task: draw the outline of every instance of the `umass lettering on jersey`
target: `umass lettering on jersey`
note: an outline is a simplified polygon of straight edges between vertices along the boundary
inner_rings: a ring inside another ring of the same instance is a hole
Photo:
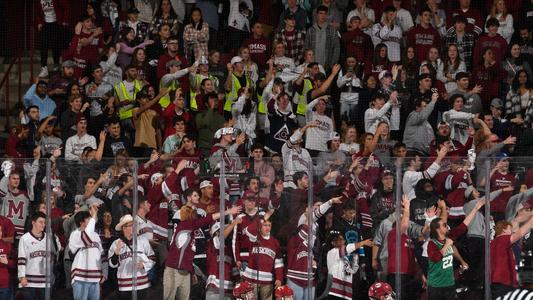
[[[435,37],[433,34],[431,34],[417,33],[416,35],[415,33],[416,45],[433,45]]]
[[[40,251],[35,251],[30,253],[30,259],[36,258],[39,257],[46,257],[46,253],[48,252],[44,251],[38,250]]]
[[[272,249],[264,247],[256,246],[252,248],[252,253],[255,254],[263,254],[268,256],[273,259],[275,259],[276,255],[276,254]]]

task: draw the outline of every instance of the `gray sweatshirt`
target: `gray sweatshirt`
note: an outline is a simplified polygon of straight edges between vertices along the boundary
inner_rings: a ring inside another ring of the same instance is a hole
[[[502,150],[505,145],[504,143],[499,143],[488,149],[482,150],[477,154],[475,164],[477,176],[476,188],[480,191],[484,191],[485,185],[481,186],[480,184],[486,174],[485,161],[489,159],[497,154]]]
[[[524,192],[511,196],[507,204],[505,214],[505,219],[510,222],[516,215],[518,211],[518,206],[523,203],[529,200],[530,197],[533,196],[533,188],[530,188]]]
[[[406,145],[408,150],[414,150],[423,153],[429,154],[429,146],[434,138],[434,134],[433,130],[431,126],[427,120],[433,111],[436,102],[431,101],[426,107],[419,112],[413,111],[408,116],[405,127],[404,136],[404,142]]]
[[[474,237],[485,238],[485,219],[482,213],[478,211],[471,222],[468,226],[467,237]],[[466,216],[474,209],[477,202],[485,198],[486,197],[481,198],[472,200],[464,204],[463,208]],[[501,189],[490,193],[490,201],[491,201],[498,197],[502,193]]]

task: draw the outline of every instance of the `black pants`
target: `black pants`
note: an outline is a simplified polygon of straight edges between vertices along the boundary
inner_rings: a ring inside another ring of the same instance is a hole
[[[446,300],[455,299],[456,294],[455,287],[456,286],[452,286],[450,287],[428,287],[428,299],[435,300]]]
[[[469,264],[469,270],[466,271],[464,277],[468,285],[473,288],[477,287],[481,287],[484,281],[484,257],[485,253],[484,245],[485,241],[483,238],[475,237],[468,237],[466,241],[467,257],[467,261]]]
[[[119,299],[122,300],[131,300],[132,298],[132,292],[130,291],[120,291],[119,294]],[[142,300],[146,300],[147,298],[147,290],[149,289],[144,289],[140,290],[137,290],[137,299]]]
[[[502,296],[515,289],[511,286],[499,284],[491,284],[491,287],[492,299],[496,299],[498,297]]]
[[[54,22],[55,23],[44,23],[41,32],[40,46],[41,66],[47,66],[48,54],[48,50],[51,49],[52,51],[54,64],[59,64],[59,62],[62,46],[62,38],[65,33],[62,27],[58,24]]]

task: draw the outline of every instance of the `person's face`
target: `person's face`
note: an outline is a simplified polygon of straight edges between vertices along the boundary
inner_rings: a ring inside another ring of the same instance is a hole
[[[163,13],[169,13],[171,8],[171,5],[169,0],[163,0],[161,3],[161,8]],[[191,16],[193,19],[193,21],[197,22],[199,21],[195,21],[194,16],[194,11],[193,14]]]
[[[178,123],[177,121],[174,127],[176,131],[177,132],[181,133],[185,132],[185,125],[183,121],[179,121]]]
[[[286,110],[288,106],[289,102],[289,99],[287,95],[285,95],[281,97],[279,102],[279,106],[282,110]]]
[[[254,151],[252,153],[252,157],[253,157],[255,161],[260,161],[264,158],[263,157],[264,154],[262,149],[254,149]]]
[[[204,88],[205,93],[209,93],[214,91],[214,86],[212,81],[210,80],[206,80],[204,83],[203,90]]]
[[[420,81],[420,86],[421,84],[422,89],[427,90],[431,89],[432,83],[431,79],[430,78],[426,78]]]
[[[150,211],[151,207],[151,205],[149,201],[144,201],[143,204],[144,211],[147,213]]]
[[[478,190],[474,188],[472,194],[474,198],[475,199],[481,198],[480,197],[480,192]]]
[[[374,103],[374,108],[379,110],[380,109],[384,106],[385,102],[386,101],[382,98],[378,98],[376,99],[375,99],[373,103]]]
[[[530,36],[529,31],[528,29],[521,29],[519,32],[519,34],[522,40],[524,41],[528,41],[530,40]]]
[[[356,29],[360,28],[360,20],[358,19],[353,19],[355,20],[351,20],[350,23],[352,29]]]
[[[127,75],[130,80],[134,80],[137,79],[138,72],[136,68],[129,68],[127,71]]]
[[[175,98],[174,103],[176,107],[177,108],[181,110],[184,109],[184,99],[183,92],[180,90],[176,90]]]
[[[162,25],[160,29],[158,34],[162,40],[165,40],[169,38],[171,34],[170,27],[167,25]]]
[[[393,6],[398,10],[400,7],[401,9],[401,0],[393,0]]]
[[[117,154],[115,158],[115,165],[121,167],[126,165],[126,157],[120,154]]]
[[[340,248],[344,246],[345,244],[345,240],[343,236],[341,235],[339,235],[338,238],[333,241],[332,242],[332,246],[336,248]]]
[[[261,225],[261,235],[269,235],[271,231],[272,225],[272,223],[268,221],[263,221]]]
[[[108,129],[109,133],[112,137],[116,138],[120,137],[121,132],[121,128],[119,123],[113,123],[108,126]]]
[[[407,149],[405,147],[401,147],[397,149],[396,148],[395,154],[394,156],[396,157],[405,158],[407,153]]]
[[[340,147],[340,143],[341,145],[340,139],[334,139],[332,140],[331,141],[331,150],[334,151],[338,150]]]
[[[35,121],[40,119],[40,113],[39,109],[35,108],[33,108],[28,111],[28,115],[29,119],[33,120]]]
[[[355,0],[354,2],[357,7],[361,7],[365,6],[366,2],[366,0]]]
[[[200,64],[199,67],[199,71],[202,73],[208,73],[209,69],[209,65],[207,64]]]
[[[382,58],[388,57],[387,56],[387,49],[386,47],[382,47],[379,52],[379,56]]]
[[[309,177],[306,175],[304,175],[301,180],[300,183],[300,184],[303,189],[307,189],[309,186]]]
[[[424,109],[427,105],[427,102],[423,101],[420,103],[420,106],[416,108],[416,111],[420,111]]]
[[[80,110],[82,106],[82,102],[81,98],[75,98],[71,101],[71,105],[74,110],[78,111]]]
[[[319,23],[325,23],[327,20],[327,12],[323,11],[321,11],[317,13],[317,18]]]
[[[392,77],[388,76],[386,76],[381,79],[381,84],[384,86],[390,86],[392,83]]]
[[[465,77],[461,78],[461,79],[457,81],[458,86],[462,89],[465,90],[468,88],[469,84],[469,78]]]
[[[483,120],[484,120],[485,124],[486,123],[489,128],[493,128],[494,124],[493,120],[493,116],[491,115],[485,115]]]
[[[373,140],[374,136],[370,134],[369,134],[365,137],[364,144],[365,142],[365,146],[367,146],[371,144]]]
[[[72,78],[74,74],[74,68],[72,67],[63,67],[63,73],[64,77],[68,78]]]
[[[493,62],[494,60],[494,55],[492,50],[490,49],[489,49],[484,53],[483,57],[485,62]]]
[[[509,161],[508,159],[504,159],[500,161],[498,165],[499,166],[498,169],[500,172],[507,172],[509,168]]]
[[[281,169],[283,165],[281,157],[277,156],[273,156],[271,160],[273,168],[276,170],[281,170]]]
[[[354,220],[354,219],[356,215],[356,210],[354,209],[351,209],[343,211],[343,216],[342,214],[343,219],[347,220],[348,221]]]
[[[87,126],[87,122],[86,120],[82,120],[78,122],[76,126],[77,127],[77,131],[80,133],[82,133],[86,132]]]
[[[437,231],[439,231],[437,232],[445,237],[448,232],[448,228],[447,223],[442,220],[440,221],[439,222],[439,227]]]
[[[253,192],[255,193],[259,192],[259,181],[256,179],[252,179],[249,184],[248,189]]]
[[[440,126],[438,129],[439,135],[444,136],[449,136],[450,132],[450,130],[449,126],[445,125],[446,126]]]
[[[232,143],[233,139],[233,135],[231,134],[224,134],[226,135],[222,135],[222,137],[221,141],[224,141],[229,144]]]
[[[197,10],[196,10],[192,12],[191,17],[193,22],[196,23],[200,22],[200,21],[202,17],[201,12]]]
[[[244,48],[240,51],[239,55],[240,53],[240,55],[245,61],[249,59],[250,57],[250,53],[248,48]]]
[[[415,57],[415,52],[414,48],[410,47],[407,50],[407,55],[406,55],[408,59],[414,59]]]
[[[43,218],[38,218],[34,221],[32,221],[32,226],[34,230],[35,231],[40,232],[44,232],[45,227],[46,223],[46,220]]]
[[[450,46],[448,49],[448,56],[453,59],[456,59],[458,56],[458,52],[457,47],[453,46]]]
[[[388,12],[386,15],[387,20],[392,21],[394,21],[396,17],[396,13],[395,11],[391,11],[392,12]]]
[[[357,62],[355,58],[351,57],[350,57],[346,59],[346,66],[349,68],[353,69],[356,65]]]
[[[501,117],[502,111],[500,109],[493,106],[491,106],[490,109],[491,113],[493,117],[497,117],[497,118]]]
[[[194,140],[187,138],[186,137],[183,141],[184,150],[186,151],[190,151],[195,149],[195,144]]]
[[[428,184],[427,182],[424,186],[424,190],[427,192],[433,192],[434,189],[432,184],[428,182]],[[421,163],[421,160],[420,161]]]
[[[463,22],[456,22],[454,26],[457,32],[464,32],[466,27],[466,24]]]
[[[208,103],[207,103],[209,108],[212,109],[214,109],[215,108],[217,104],[218,98],[214,97],[210,97],[209,99],[208,97]]]
[[[519,84],[521,84],[522,85],[527,83],[527,73],[525,72],[520,72],[518,76],[518,80]]]
[[[316,112],[319,114],[324,114],[326,107],[326,105],[324,101],[320,100],[315,107],[316,107]]]
[[[92,28],[93,26],[93,22],[91,18],[88,18],[82,22],[82,24],[83,28],[88,29]]]
[[[430,61],[435,61],[439,58],[439,54],[437,49],[433,48],[432,48],[429,50],[428,57]]]
[[[95,11],[92,5],[88,5],[86,11],[89,16],[93,16],[95,13]]]
[[[129,222],[131,223],[127,223],[122,226],[123,235],[126,237],[131,237],[133,233],[133,222]]]
[[[346,131],[346,135],[348,139],[355,139],[356,137],[356,132],[355,128],[350,128]]]
[[[144,62],[146,58],[146,55],[144,50],[139,50],[136,55],[136,57],[137,61],[142,62]]]
[[[420,19],[421,23],[425,24],[429,24],[431,21],[431,16],[430,12],[427,12],[427,11],[423,13],[422,14]]]
[[[286,19],[285,22],[285,27],[291,29],[295,28],[296,23],[295,19]]]
[[[256,23],[252,28],[252,32],[257,36],[262,36],[264,31],[263,32],[263,27],[260,23]]]
[[[112,216],[110,212],[104,212],[103,217],[103,221],[104,225],[110,226],[112,222]]]
[[[244,64],[242,62],[238,62],[238,63],[233,64],[234,68],[237,72],[243,72],[244,70]]]
[[[126,36],[126,39],[129,41],[133,41],[135,38],[135,32],[132,30],[128,32]]]
[[[178,51],[178,41],[176,40],[171,40],[167,42],[167,45],[168,51],[174,53]]]
[[[101,80],[102,82],[103,78],[104,74],[102,69],[100,68],[96,69],[95,69],[92,74],[95,80],[100,82]]]
[[[244,209],[249,211],[252,210],[256,207],[256,201],[252,201],[248,198],[245,198],[243,201]]]
[[[464,102],[462,98],[458,97],[454,100],[453,106],[454,110],[459,111],[461,111],[464,107]]]
[[[314,61],[314,51],[310,50],[308,52],[307,50],[304,56],[305,62],[310,63]]]
[[[389,128],[388,124],[384,124],[382,129],[382,135],[385,136],[389,134],[389,132],[390,128]]]
[[[297,5],[297,0],[288,0],[287,3],[288,7],[291,8],[295,8]]]
[[[213,52],[209,57],[210,62],[214,64],[218,64],[220,61],[220,53],[218,52]]]
[[[54,128],[54,126],[50,124],[49,124],[45,127],[45,131],[44,129],[46,135],[50,135],[49,136],[53,134]]]
[[[505,3],[503,0],[500,0],[496,2],[496,8],[497,12],[503,12],[505,9],[506,8]]]
[[[211,186],[206,186],[208,187],[204,187],[201,192],[204,197],[210,199],[213,197],[214,191],[213,187]],[[197,193],[193,193],[197,195],[199,200],[199,195]]]
[[[14,174],[9,177],[9,184],[10,188],[14,189],[19,187],[20,183],[20,176],[18,174]]]
[[[463,8],[468,8],[470,5],[470,0],[459,0],[460,7]]]
[[[502,234],[507,235],[511,235],[512,233],[512,226],[510,225],[506,227],[502,232]]]
[[[514,44],[512,47],[510,53],[511,51],[511,56],[514,58],[518,58],[520,56],[521,52],[520,46],[518,44]]]
[[[382,178],[382,182],[383,186],[386,191],[390,191],[393,189],[394,181],[394,177],[392,175],[388,175]]]
[[[44,84],[38,84],[36,88],[36,93],[41,97],[45,96],[47,92],[47,86]]]
[[[138,19],[138,14],[136,13],[131,13],[127,14],[128,19],[132,22],[136,22]]]
[[[492,26],[488,27],[488,32],[494,35],[498,32],[498,28],[500,27],[496,26],[490,25]]]
[[[282,43],[278,43],[275,48],[275,55],[279,57],[280,57],[284,56],[285,52],[285,48],[283,44]]]

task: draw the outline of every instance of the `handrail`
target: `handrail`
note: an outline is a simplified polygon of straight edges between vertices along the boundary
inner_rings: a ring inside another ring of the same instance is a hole
[[[5,116],[6,124],[5,129],[9,131],[10,125],[10,94],[9,77],[11,73],[13,67],[17,62],[18,80],[18,98],[20,103],[22,95],[22,60],[21,55],[14,57],[7,69],[0,83],[0,91],[5,83]]]

